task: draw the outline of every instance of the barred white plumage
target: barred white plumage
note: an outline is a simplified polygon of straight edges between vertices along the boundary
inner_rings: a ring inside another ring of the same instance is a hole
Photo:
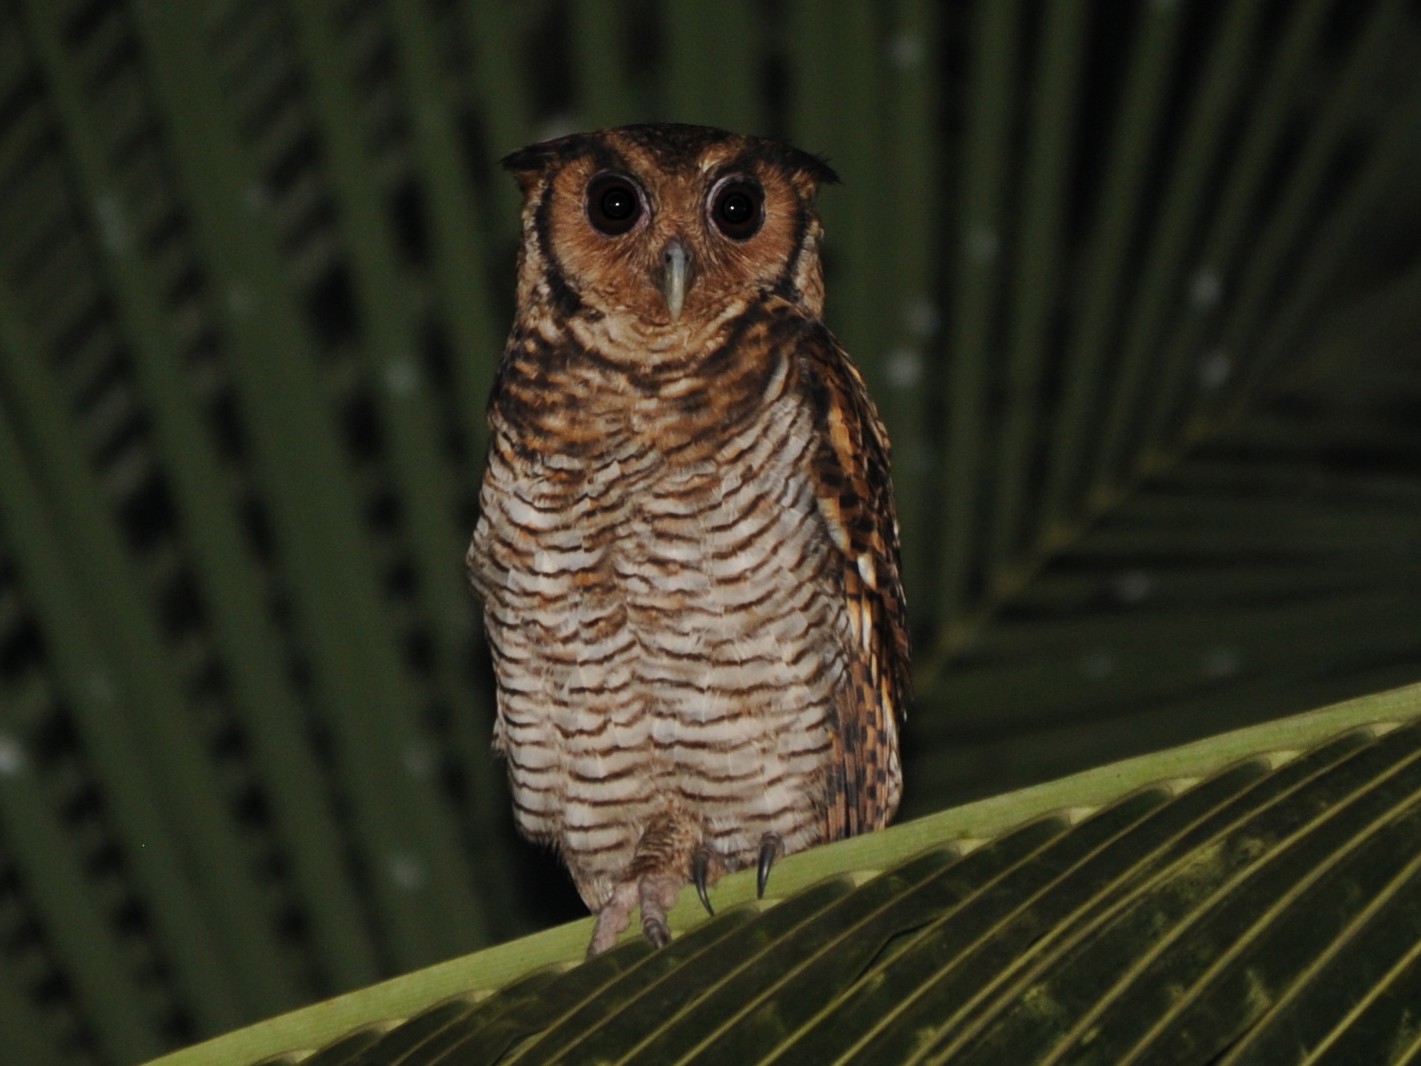
[[[576,135],[529,147],[505,159],[525,192],[517,315],[490,402],[491,445],[467,567],[483,611],[499,689],[495,747],[507,758],[517,824],[527,836],[556,845],[586,903],[599,916],[590,951],[608,948],[640,905],[643,931],[656,943],[666,942],[665,911],[688,880],[701,892],[723,872],[759,863],[762,881],[776,855],[886,824],[897,808],[901,786],[896,723],[907,694],[908,646],[886,437],[858,373],[823,323],[815,189],[835,176],[820,159],[779,143],[700,127],[652,124]]]

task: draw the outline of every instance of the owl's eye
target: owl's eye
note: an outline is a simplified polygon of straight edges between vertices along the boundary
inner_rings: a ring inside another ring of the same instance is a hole
[[[756,184],[744,179],[730,179],[720,185],[712,195],[711,218],[721,232],[735,240],[746,240],[758,231],[763,221],[763,190]]]
[[[596,229],[607,235],[619,235],[627,232],[635,225],[643,210],[643,202],[636,185],[624,175],[607,173],[595,178],[588,184],[586,206],[588,218]]]

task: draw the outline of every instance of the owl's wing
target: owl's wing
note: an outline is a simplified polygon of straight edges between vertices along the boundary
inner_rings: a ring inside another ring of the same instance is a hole
[[[809,470],[818,508],[842,562],[839,578],[856,647],[853,662],[855,696],[851,704],[841,707],[836,751],[842,771],[841,781],[831,784],[826,826],[830,840],[885,826],[896,811],[902,785],[897,733],[909,695],[909,639],[900,563],[899,531],[890,478],[890,445],[857,367],[823,326],[806,332],[801,343],[799,364],[816,419],[819,440]]]

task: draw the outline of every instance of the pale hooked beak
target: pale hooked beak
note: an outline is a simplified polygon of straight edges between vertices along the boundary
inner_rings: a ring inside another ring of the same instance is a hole
[[[661,287],[672,323],[678,321],[682,309],[689,276],[689,252],[681,238],[672,238],[666,245],[662,254],[662,282]]]

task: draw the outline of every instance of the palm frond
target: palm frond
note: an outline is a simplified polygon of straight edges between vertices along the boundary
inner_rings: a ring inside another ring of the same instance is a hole
[[[516,941],[256,1026],[162,1059],[156,1066],[246,1062],[325,1046],[303,1062],[341,1062],[357,1047],[364,1063],[775,1061],[1154,1062],[1394,1061],[1406,1034],[1407,997],[1421,969],[1421,910],[1414,905],[1421,860],[1412,844],[1421,823],[1421,687],[1414,686],[1120,763],[788,858],[775,875],[771,899],[755,901],[752,872],[731,876],[716,894],[722,912],[708,920],[691,898],[672,913],[678,939],[658,952],[634,933],[615,951],[581,964],[590,921]]]

